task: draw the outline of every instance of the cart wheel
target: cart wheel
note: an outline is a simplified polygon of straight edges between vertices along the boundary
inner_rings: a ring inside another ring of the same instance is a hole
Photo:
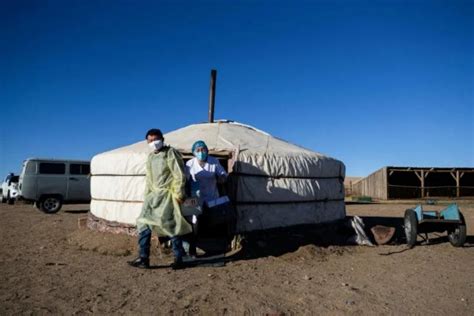
[[[460,211],[461,224],[458,225],[454,230],[448,231],[448,239],[451,244],[455,247],[461,247],[464,245],[466,238],[466,226],[464,217],[462,213]]]
[[[405,213],[404,220],[404,227],[408,248],[412,248],[415,246],[417,238],[417,231],[418,221],[416,215],[416,214],[413,209],[407,209]]]

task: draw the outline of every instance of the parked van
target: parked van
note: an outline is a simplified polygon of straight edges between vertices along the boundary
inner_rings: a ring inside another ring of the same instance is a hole
[[[24,161],[19,180],[19,191],[20,199],[32,202],[40,209],[47,213],[55,213],[59,211],[63,204],[82,203],[86,203],[90,202],[90,161],[49,159],[31,158]]]

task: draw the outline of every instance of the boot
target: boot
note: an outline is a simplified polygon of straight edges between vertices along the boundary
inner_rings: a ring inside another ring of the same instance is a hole
[[[174,270],[178,270],[183,269],[186,267],[184,263],[183,262],[182,257],[175,257],[173,264],[171,264],[171,268]]]
[[[128,264],[133,267],[144,269],[150,269],[149,258],[144,258],[138,257],[132,261],[129,261]]]

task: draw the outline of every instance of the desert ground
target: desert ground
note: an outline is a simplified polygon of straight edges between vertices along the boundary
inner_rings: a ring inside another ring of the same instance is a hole
[[[455,248],[449,244],[443,234],[433,234],[431,244],[422,243],[409,250],[398,235],[393,244],[375,247],[348,245],[337,238],[329,239],[318,228],[267,235],[261,240],[249,243],[244,252],[221,264],[211,264],[173,271],[168,266],[172,259],[170,255],[155,250],[151,259],[154,269],[142,270],[129,267],[126,262],[134,257],[136,239],[132,237],[94,232],[78,227],[78,219],[87,215],[88,205],[73,205],[64,207],[59,213],[52,215],[43,214],[30,205],[0,205],[0,314],[137,314],[245,314],[281,315],[286,314],[383,314],[472,315],[474,308],[474,201],[460,203],[468,228],[468,240],[463,248]],[[376,224],[395,225],[399,236],[404,210],[416,202],[406,204],[347,204],[347,214],[361,216],[368,227]],[[437,209],[443,207],[442,203],[431,207]]]

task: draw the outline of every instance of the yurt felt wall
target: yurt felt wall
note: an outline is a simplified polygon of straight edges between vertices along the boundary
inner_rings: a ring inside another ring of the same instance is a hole
[[[192,145],[196,140],[205,140],[211,153],[219,155],[233,154],[232,183],[234,189],[231,195],[237,211],[237,231],[242,232],[301,224],[322,223],[345,218],[344,192],[343,181],[345,174],[345,168],[342,162],[281,140],[266,133],[245,125],[231,122],[217,122],[191,125],[165,135],[165,142],[184,154],[189,153]],[[92,178],[91,183],[91,211],[93,215],[107,221],[128,224],[134,224],[141,210],[145,185],[145,163],[150,150],[144,140],[137,143],[100,154],[93,157],[91,165]]]

